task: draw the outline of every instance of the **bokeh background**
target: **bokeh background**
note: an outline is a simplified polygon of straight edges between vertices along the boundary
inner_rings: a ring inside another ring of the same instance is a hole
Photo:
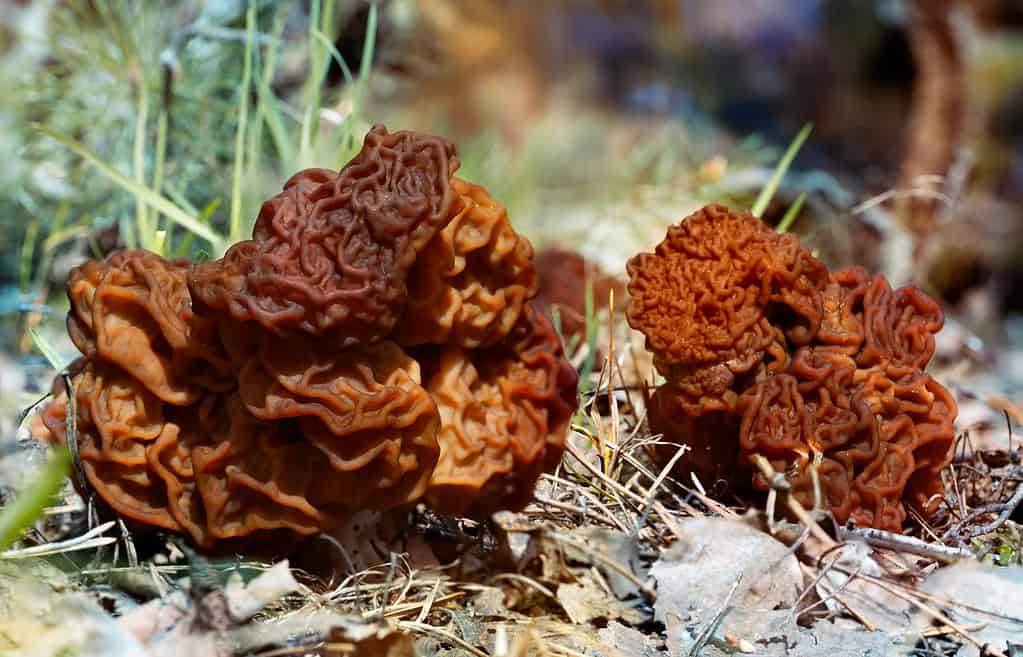
[[[807,200],[792,228],[832,267],[860,263],[903,284],[912,280],[943,300],[949,317],[939,356],[962,366],[958,381],[988,395],[1019,401],[1023,387],[1023,92],[1023,3],[1015,0],[565,0],[542,2],[483,0],[282,1],[0,0],[0,150],[5,156],[0,171],[0,383],[5,431],[18,409],[44,389],[52,370],[40,351],[49,343],[62,359],[63,282],[69,269],[83,259],[138,245],[192,258],[212,257],[247,232],[262,200],[274,194],[292,173],[306,166],[340,167],[355,151],[372,122],[439,133],[459,143],[463,177],[486,185],[538,249],[556,246],[580,252],[611,276],[623,276],[627,257],[658,242],[667,226],[708,201],[748,207],[770,177],[781,153],[806,123],[814,128],[764,216],[776,223],[801,193]]]

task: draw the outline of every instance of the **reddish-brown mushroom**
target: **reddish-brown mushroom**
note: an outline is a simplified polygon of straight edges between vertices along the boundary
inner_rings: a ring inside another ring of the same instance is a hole
[[[536,255],[535,264],[539,277],[539,290],[533,305],[550,318],[557,314],[562,335],[567,342],[572,338],[582,339],[586,330],[586,298],[589,286],[595,312],[608,308],[609,292],[614,291],[615,305],[619,307],[625,296],[624,285],[611,276],[603,275],[594,264],[575,251],[559,248],[546,248]]]
[[[215,550],[291,545],[295,539],[329,529],[356,510],[401,508],[425,497],[444,512],[482,514],[527,503],[540,472],[559,462],[574,401],[576,378],[549,323],[525,304],[537,292],[531,246],[510,227],[506,212],[482,188],[451,177],[457,165],[452,146],[437,138],[371,129],[362,152],[339,173],[319,169],[300,172],[261,211],[251,240],[234,245],[219,261],[197,264],[171,262],[146,251],[127,251],[71,272],[69,332],[86,357],[74,369],[76,444],[89,487],[114,510],[134,523],[188,534],[200,548]],[[43,412],[43,422],[55,440],[66,443],[67,399],[59,395]],[[425,387],[418,357],[426,361],[431,385]]]
[[[362,151],[335,176],[320,169],[300,173],[291,179],[282,193],[264,204],[254,228],[252,241],[235,244],[223,260],[195,265],[188,280],[194,296],[212,308],[229,312],[236,321],[254,320],[273,333],[329,334],[341,346],[370,343],[389,334],[401,315],[407,299],[406,277],[418,254],[450,218],[457,196],[449,180],[459,165],[450,142],[412,132],[388,133],[382,126],[376,126],[367,134]]]
[[[710,206],[674,226],[654,254],[642,254],[630,261],[630,323],[645,334],[656,364],[667,380],[652,396],[649,410],[651,429],[689,444],[693,451],[682,463],[687,470],[715,477],[737,466],[748,473],[752,455],[762,455],[787,476],[794,495],[806,506],[823,505],[840,521],[900,531],[910,505],[927,515],[943,492],[941,471],[949,462],[956,406],[948,392],[922,370],[934,352],[934,334],[942,325],[941,309],[926,295],[912,286],[893,291],[882,275],[871,277],[861,267],[830,273],[790,236],[777,236],[752,216]],[[767,482],[757,473],[753,484],[766,491]]]

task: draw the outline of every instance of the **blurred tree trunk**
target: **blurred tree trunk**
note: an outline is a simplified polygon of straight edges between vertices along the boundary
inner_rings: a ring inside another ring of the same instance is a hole
[[[959,0],[911,0],[909,29],[910,41],[917,69],[906,150],[903,160],[900,187],[904,189],[919,187],[918,178],[928,175],[946,176],[957,156],[964,129],[965,109],[965,83],[962,48],[952,20]],[[899,214],[917,237],[917,253],[921,251],[941,209],[940,201],[916,194],[899,203]]]

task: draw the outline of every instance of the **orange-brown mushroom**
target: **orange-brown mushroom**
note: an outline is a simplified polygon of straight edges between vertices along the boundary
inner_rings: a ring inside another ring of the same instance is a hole
[[[339,173],[315,168],[297,174],[262,209],[250,240],[237,243],[218,261],[196,264],[167,260],[146,251],[127,251],[74,270],[69,281],[69,332],[85,357],[74,369],[78,453],[90,488],[114,510],[133,523],[187,534],[201,548],[216,551],[257,546],[287,548],[294,540],[331,528],[357,510],[402,508],[421,499],[436,501],[438,511],[479,515],[527,503],[540,472],[559,462],[575,397],[576,377],[550,324],[526,305],[537,289],[530,244],[510,227],[506,211],[481,188],[451,177],[458,163],[452,146],[439,139],[373,127],[361,152]],[[43,411],[43,421],[54,440],[66,443],[67,399],[59,395]],[[431,385],[425,386],[418,357],[424,360]]]
[[[386,340],[367,347],[334,352],[317,349],[315,343],[301,338],[282,342],[264,337],[256,354],[238,372],[239,393],[247,411],[259,419],[270,421],[292,419],[305,440],[316,448],[337,473],[321,485],[335,488],[347,508],[383,510],[415,501],[422,495],[438,457],[437,434],[438,418],[436,405],[421,384],[419,364],[394,343]]]
[[[396,340],[405,345],[432,344],[453,344],[469,349],[490,346],[504,338],[512,328],[526,302],[537,293],[537,278],[533,265],[533,250],[529,242],[512,229],[506,210],[480,186],[453,177],[452,187],[459,197],[457,210],[446,226],[426,245],[409,275],[409,297],[404,316],[396,330]]]
[[[649,411],[651,429],[689,444],[693,451],[682,463],[684,468],[705,476],[718,476],[734,467],[750,473],[751,456],[762,455],[787,476],[794,495],[807,507],[819,502],[841,521],[900,531],[910,505],[927,515],[943,492],[940,472],[949,462],[956,406],[948,391],[922,371],[934,352],[934,335],[942,325],[941,308],[929,297],[912,286],[893,291],[885,278],[855,267],[831,274],[790,236],[779,236],[751,216],[712,205],[673,226],[654,254],[642,254],[630,260],[630,323],[645,334],[656,364],[667,380],[652,396]],[[753,484],[766,491],[767,482],[757,473]]]
[[[542,471],[552,469],[561,459],[569,421],[576,406],[577,373],[564,358],[560,341],[548,320],[528,306],[504,343],[490,349],[472,351],[449,345],[429,358],[427,387],[437,404],[442,419],[438,439],[442,452],[426,493],[426,503],[439,512],[455,515],[483,516],[500,509],[521,509],[532,497],[533,486]]]
[[[776,351],[780,339],[806,345],[818,332],[823,311],[820,291],[827,282],[827,270],[792,235],[779,235],[747,213],[732,212],[720,205],[709,205],[671,228],[653,253],[636,254],[626,265],[629,274],[627,319],[632,326],[644,334],[658,370],[694,403],[731,409],[737,398],[735,377],[751,371]]]
[[[103,263],[91,261],[70,271],[68,289],[71,306],[67,322],[70,336],[81,352],[88,357],[108,362],[128,371],[154,394],[168,402],[181,405],[196,402],[205,388],[222,389],[230,387],[227,361],[212,340],[214,326],[194,313],[186,281],[187,264],[172,262],[146,251],[134,250],[115,253]]]

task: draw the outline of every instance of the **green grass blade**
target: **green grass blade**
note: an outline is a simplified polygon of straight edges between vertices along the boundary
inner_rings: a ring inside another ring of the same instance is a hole
[[[32,264],[39,231],[39,219],[34,219],[28,223],[25,229],[25,233],[20,247],[19,262],[19,270],[20,291],[27,292],[31,284]]]
[[[787,232],[798,216],[806,199],[806,193],[804,192],[798,196],[790,206],[781,220],[776,227],[777,233],[783,233]]]
[[[580,393],[585,394],[589,392],[590,386],[590,377],[596,367],[597,337],[599,324],[596,312],[593,286],[587,282],[584,296],[585,338],[588,346],[588,350],[580,370]]]
[[[360,69],[358,88],[355,103],[355,112],[360,112],[364,109],[365,91],[368,81],[375,49],[375,45],[377,26],[377,7],[374,2],[369,8],[365,40],[363,47]]]
[[[47,360],[52,367],[59,372],[65,368],[68,364],[60,356],[57,351],[35,328],[30,328],[29,333],[34,345],[37,349]]]
[[[0,551],[6,550],[32,525],[63,487],[70,469],[70,456],[67,450],[63,447],[52,450],[53,456],[37,475],[34,481],[28,486],[9,504],[0,511]]]
[[[278,52],[287,18],[286,5],[281,5],[275,18],[271,38],[263,52],[262,61],[263,65],[262,74],[258,79],[257,88],[257,100],[260,119],[267,125],[279,157],[284,162],[286,170],[291,170],[294,159],[294,148],[282,118],[282,114],[278,105],[278,100],[271,86],[277,71]]]
[[[136,119],[133,149],[133,170],[135,183],[140,186],[145,186],[145,156],[146,126],[148,119],[148,98],[144,79],[138,83],[138,102],[136,110]],[[152,237],[152,228],[149,224],[149,210],[142,197],[136,196],[135,210],[136,220],[134,229],[138,234],[138,241],[144,248],[148,248]],[[125,237],[125,241],[131,249],[134,238],[130,229]]]
[[[36,129],[63,144],[76,154],[95,166],[107,177],[126,190],[144,199],[145,202],[155,208],[170,220],[210,242],[214,249],[219,251],[224,243],[224,239],[208,226],[202,224],[171,201],[143,185],[140,185],[105,162],[81,142],[40,124],[33,124]]]
[[[246,35],[244,55],[243,72],[239,93],[238,121],[235,144],[230,217],[229,242],[233,243],[242,239],[243,228],[241,219],[242,205],[242,181],[244,170],[244,153],[252,70],[252,48],[255,37],[255,3],[251,3],[246,13]]]
[[[162,194],[163,184],[163,173],[166,156],[167,147],[168,115],[166,108],[162,108],[158,117],[156,149],[154,160],[154,167],[152,188],[155,193]],[[161,230],[160,221],[160,215],[157,209],[152,207],[150,220],[154,231]]]
[[[342,71],[343,76],[347,84],[352,84],[354,80],[351,71],[343,57],[327,36],[318,30],[313,30],[311,33],[314,38],[318,40],[333,60],[337,62]]]
[[[780,183],[798,152],[812,131],[812,124],[807,123],[800,131],[794,139],[780,160],[772,176],[757,198],[751,209],[753,216],[760,218],[772,199]]]

